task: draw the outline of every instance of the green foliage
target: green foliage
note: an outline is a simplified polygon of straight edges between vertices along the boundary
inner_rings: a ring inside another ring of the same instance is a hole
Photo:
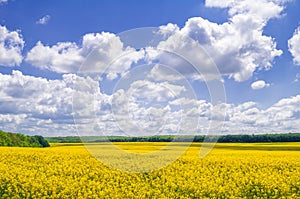
[[[247,143],[270,142],[300,142],[300,133],[288,133],[284,134],[271,134],[249,135],[246,134],[242,135],[233,135],[211,136],[207,136],[199,135],[195,136],[183,135],[178,136],[170,135],[143,136],[137,137],[115,136],[106,137],[104,136],[86,136],[80,137],[76,136],[58,137],[51,137],[45,138],[48,142],[55,143],[70,143],[93,142],[109,142],[107,141],[114,142],[169,142],[173,141],[178,142],[189,142],[193,141],[195,142],[212,141],[216,141],[222,143]]]
[[[224,143],[228,142],[247,143],[267,142],[300,142],[300,133],[287,133],[283,134],[266,134],[252,135],[232,135],[220,136],[218,140],[218,142],[222,142]]]
[[[45,139],[50,143],[80,143],[82,142],[80,138],[81,137],[75,136],[68,136],[66,137],[46,137]]]
[[[10,146],[29,147],[48,147],[50,146],[48,142],[41,136],[29,136],[18,133],[15,133],[5,132],[1,130],[0,131],[0,146]]]

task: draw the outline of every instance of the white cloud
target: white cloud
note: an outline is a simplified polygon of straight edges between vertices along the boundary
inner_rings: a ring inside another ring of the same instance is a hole
[[[288,0],[260,0],[253,3],[253,1],[249,0],[230,0],[226,1],[212,0],[207,0],[206,2],[206,6],[210,7],[229,8],[229,15],[232,16],[241,14],[250,15],[258,20],[267,20],[274,17],[279,17],[279,14],[282,12],[284,3],[290,1]]]
[[[177,81],[183,79],[184,77],[176,71],[171,67],[163,66],[165,65],[156,64],[151,70],[149,74],[148,73],[148,77],[157,81]]]
[[[236,107],[232,106],[230,110],[230,120],[224,125],[228,127],[228,133],[233,133],[237,134],[244,133],[277,133],[298,132],[300,125],[300,110],[298,106],[300,101],[300,95],[295,96],[281,100],[265,110],[258,108],[258,106],[254,104],[245,109],[245,107],[241,109],[242,106],[240,105]]]
[[[166,105],[169,99],[176,99],[176,94],[178,95],[185,91],[182,86],[173,85],[166,82],[157,83],[142,81],[137,81],[132,83],[130,88],[126,91],[120,90],[109,96],[100,92],[99,82],[87,77],[80,77],[74,74],[64,74],[61,80],[50,80],[24,75],[19,71],[13,71],[12,75],[0,75],[0,124],[6,130],[22,132],[34,134],[40,133],[44,135],[71,135],[76,133],[73,117],[74,116],[78,131],[82,135],[89,133],[99,135],[99,128],[108,135],[113,135],[126,133],[130,132],[135,133],[142,133],[136,129],[143,129],[146,134],[161,132],[166,132],[171,129],[176,129],[180,123],[180,113],[172,112],[170,107]],[[111,105],[115,108],[111,110]],[[153,106],[149,106],[154,102]]]
[[[251,88],[255,90],[261,89],[267,87],[271,86],[269,85],[271,84],[267,83],[263,80],[260,80],[256,81],[251,84]]]
[[[142,59],[151,63],[155,60],[167,66],[171,67],[183,77],[168,76],[171,82],[184,77],[195,79],[207,80],[216,79],[222,80],[222,76],[232,77],[237,81],[244,81],[250,78],[255,70],[267,70],[271,68],[274,58],[281,55],[282,51],[277,49],[275,40],[270,36],[263,35],[263,29],[269,20],[280,17],[284,7],[285,0],[280,1],[274,0],[264,0],[254,3],[250,0],[232,0],[224,2],[211,0],[206,2],[206,6],[211,7],[218,7],[228,9],[229,18],[227,22],[220,24],[214,23],[200,17],[195,17],[188,19],[184,27],[180,29],[176,24],[169,24],[160,27],[156,34],[161,35],[161,42],[157,45],[158,50],[152,47],[147,47],[138,51],[130,47],[125,47],[120,38],[111,33],[84,34],[81,45],[71,42],[61,42],[52,46],[48,46],[38,42],[34,48],[30,50],[26,57],[26,61],[39,68],[46,69],[61,73],[76,72],[81,67],[81,72],[95,72],[106,73],[108,79],[112,80],[116,78],[121,74],[125,74],[130,68],[132,64]],[[160,72],[156,66],[150,75],[156,75]],[[163,76],[158,74],[157,79]],[[168,51],[175,54],[166,53]]]
[[[202,58],[207,57],[199,45],[203,47],[217,65],[221,74],[232,77],[237,81],[243,81],[248,79],[252,76],[254,71],[258,69],[263,69],[268,70],[272,65],[273,59],[282,54],[281,50],[276,49],[276,44],[274,40],[271,36],[267,36],[263,34],[263,29],[267,23],[272,18],[277,18],[281,16],[284,1],[272,1],[264,0],[254,3],[250,0],[235,0],[223,2],[210,0],[212,1],[206,1],[206,6],[215,7],[228,8],[229,20],[222,24],[214,23],[200,17],[190,18],[182,29],[177,29],[170,25],[160,27],[163,32],[174,33],[167,39],[160,43],[159,47],[179,54],[186,58],[199,68],[202,73],[207,74],[211,74],[212,63],[204,63]]]
[[[165,82],[158,83],[145,80],[138,80],[140,81],[136,81],[131,84],[129,89],[128,90],[128,94],[132,95],[132,97],[144,99],[154,99],[159,102],[163,101],[167,101],[173,98],[176,98],[182,94],[186,89],[184,86],[180,85],[176,85]]]
[[[37,24],[46,25],[49,21],[51,17],[50,15],[45,15],[45,16],[39,19],[36,23]]]
[[[64,42],[58,43],[51,47],[45,46],[39,41],[34,48],[31,49],[28,53],[25,60],[34,66],[41,69],[46,69],[60,73],[74,72],[78,70],[83,59],[80,53],[79,47],[74,43],[68,42]]]
[[[46,79],[23,75],[20,71],[13,71],[12,75],[6,75],[0,74],[0,124],[8,130],[11,128],[15,129],[16,124],[18,132],[49,134],[53,132],[70,134],[75,133],[75,128],[73,119],[73,115],[77,113],[81,117],[90,117],[94,109],[90,102],[94,100],[95,94],[99,93],[99,83],[89,78],[85,78],[77,76],[73,74],[69,74],[63,75],[63,80],[48,80]],[[78,104],[80,101],[75,101],[78,103],[73,104],[73,96],[79,96],[82,103]],[[77,107],[77,112],[72,111],[73,106]],[[98,97],[105,96],[99,94]]]
[[[179,27],[175,24],[169,23],[167,25],[163,26],[162,25],[157,33],[162,35],[166,38],[170,36],[179,31]]]
[[[110,96],[100,92],[99,82],[87,77],[82,77],[72,74],[65,74],[61,80],[50,80],[24,75],[18,71],[13,71],[13,75],[6,75],[0,74],[0,124],[3,130],[46,135],[76,135],[76,130],[73,119],[73,115],[80,135],[92,134],[97,135],[104,133],[108,135],[143,135],[177,133],[188,134],[206,134],[209,128],[216,129],[222,133],[238,134],[243,133],[273,133],[296,132],[300,127],[300,95],[280,100],[269,108],[263,110],[254,102],[247,102],[239,105],[225,104],[212,105],[212,103],[202,100],[198,100],[184,97],[184,89],[177,85],[162,82],[158,83],[139,81],[132,83],[131,87],[126,90],[118,90]],[[224,130],[216,127],[224,121]],[[182,95],[175,96],[176,92]]]
[[[197,126],[197,134],[207,134],[210,128],[218,130],[217,134],[221,133],[232,134],[237,134],[246,133],[250,134],[255,133],[276,133],[297,132],[300,126],[300,110],[298,107],[300,97],[297,96],[289,98],[280,100],[279,102],[267,109],[262,109],[254,102],[247,102],[236,106],[232,104],[225,104],[225,103],[214,106],[210,103],[202,100],[199,101],[194,99],[180,98],[169,101],[169,105],[160,107],[157,111],[160,113],[156,118],[160,118],[160,122],[150,128],[151,125],[147,119],[151,111],[144,106],[130,101],[128,106],[126,106],[126,100],[119,104],[120,106],[125,108],[122,113],[117,112],[118,120],[120,120],[120,126],[127,132],[141,132],[153,134],[158,132],[166,134],[174,132],[183,134],[186,133],[191,133]],[[224,129],[218,127],[224,120]],[[168,107],[167,115],[162,114],[163,109],[164,111]],[[123,92],[123,99],[126,99],[126,93]],[[133,126],[141,128],[128,128]],[[180,107],[179,111],[175,107]],[[134,116],[125,116],[129,114]],[[141,134],[133,134],[137,136]]]
[[[158,48],[162,50],[159,54],[156,55],[156,59],[159,59],[159,63],[171,68],[183,77],[197,79],[201,79],[206,78],[203,80],[220,79],[221,75],[218,70],[213,61],[199,43],[191,38],[184,34],[180,30],[180,32],[175,33],[165,40],[159,43]],[[166,53],[170,51],[172,53]],[[163,26],[159,28],[164,28]],[[177,78],[179,77],[177,74]]]
[[[113,97],[112,103],[113,113],[113,118],[115,118],[115,125],[117,124],[121,131],[128,135],[132,135],[136,136],[143,135],[153,135],[167,133],[166,130],[171,128],[174,129],[174,125],[178,127],[179,121],[178,115],[175,114],[168,105],[164,105],[164,107],[162,103],[153,103],[150,99],[150,103],[148,100],[141,101],[138,99],[130,97],[128,99],[128,93],[122,90],[118,90]]]
[[[5,3],[9,2],[7,1],[9,0],[0,0],[0,4]]]
[[[14,124],[18,125],[23,122],[24,122],[25,117],[26,119],[26,114],[14,114],[16,115],[8,114],[0,114],[0,121],[6,123],[16,123]]]
[[[22,55],[22,51],[25,43],[19,31],[10,31],[4,26],[0,26],[0,65],[5,66],[17,66],[21,64],[23,58]]]
[[[268,116],[269,122],[269,124],[274,123],[274,125],[278,126],[281,128],[285,128],[289,127],[290,128],[295,129],[295,126],[291,126],[290,124],[293,124],[298,121],[299,123],[300,117],[300,110],[299,106],[300,100],[300,95],[299,95],[288,98],[286,98],[282,99],[266,110],[265,112]],[[288,126],[284,126],[284,124],[289,124],[289,125]],[[282,127],[280,126],[283,125]]]
[[[263,0],[254,3],[250,0],[233,0],[225,1],[207,0],[205,6],[224,8],[228,9],[229,18],[227,22],[220,24],[214,23],[200,17],[190,18],[181,30],[176,24],[170,24],[160,27],[158,32],[163,38],[159,44],[157,50],[152,46],[138,51],[130,47],[125,47],[119,37],[111,33],[92,33],[84,35],[80,44],[72,42],[60,42],[50,46],[39,41],[27,54],[26,61],[36,67],[62,73],[74,73],[78,71],[83,75],[91,73],[105,73],[108,80],[115,80],[120,74],[129,85],[127,89],[120,89],[111,95],[101,93],[98,80],[73,74],[64,74],[60,80],[50,80],[24,75],[19,71],[13,71],[12,75],[6,75],[0,74],[0,123],[5,129],[34,134],[41,133],[45,135],[61,135],[74,134],[76,130],[73,119],[74,115],[78,131],[81,135],[87,133],[96,134],[104,131],[106,135],[127,134],[140,135],[176,133],[177,132],[190,134],[197,127],[199,133],[205,134],[210,127],[210,122],[224,120],[225,133],[261,133],[297,131],[300,127],[300,95],[281,100],[269,108],[263,110],[254,102],[248,102],[237,105],[221,103],[217,105],[201,100],[192,99],[192,94],[188,95],[189,86],[179,81],[186,77],[197,79],[212,79],[228,76],[233,78],[237,81],[244,81],[251,77],[254,71],[262,69],[268,70],[272,65],[274,58],[281,55],[282,51],[277,49],[274,37],[263,35],[263,29],[269,20],[280,17],[284,7],[285,0]],[[0,64],[8,66],[19,65],[22,61],[22,51],[24,44],[22,37],[18,31],[9,32],[5,27],[0,26]],[[130,73],[131,65],[142,59],[148,63],[159,62],[149,72],[145,79],[132,82],[125,79],[126,74],[134,78],[135,74]],[[299,28],[289,42],[289,48],[294,58],[294,62],[298,64],[300,51],[297,47],[300,39]],[[271,85],[262,80],[251,83],[252,89],[261,89]],[[46,24],[51,16],[45,16],[39,20],[37,24]],[[218,70],[214,69],[214,62],[218,65]],[[188,66],[187,61],[197,67]],[[174,52],[174,54],[165,52],[163,50]]]
[[[107,79],[109,80],[113,80],[117,78],[118,77],[117,73],[111,72],[107,74]]]
[[[111,33],[101,32],[103,33],[92,33],[84,35],[80,46],[73,42],[60,42],[52,46],[48,46],[39,41],[28,53],[25,60],[29,63],[38,68],[51,70],[60,73],[76,73],[80,68],[80,72],[116,73],[116,74],[125,72],[130,67],[132,63],[138,61],[143,54],[143,52],[138,52],[133,49],[128,47],[124,47],[119,37]]]
[[[295,31],[292,37],[292,39],[291,37],[288,41],[289,52],[290,51],[293,57],[293,60],[296,65],[300,65],[300,27],[298,27]]]

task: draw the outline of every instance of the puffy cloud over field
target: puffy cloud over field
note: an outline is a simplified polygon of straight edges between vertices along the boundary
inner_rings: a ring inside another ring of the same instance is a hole
[[[298,89],[299,77],[297,70],[294,74],[281,73],[281,65],[299,65],[300,61],[300,31],[294,27],[289,40],[282,41],[277,32],[272,33],[272,27],[265,27],[284,17],[287,0],[261,0],[254,3],[250,0],[231,0],[227,1],[207,0],[201,9],[215,9],[226,15],[219,18],[199,16],[186,18],[180,23],[174,22],[154,23],[161,25],[153,29],[135,29],[118,34],[110,32],[96,32],[94,27],[89,34],[84,28],[75,36],[63,35],[52,38],[50,33],[46,36],[52,39],[36,38],[36,34],[28,34],[33,38],[23,38],[20,30],[9,30],[8,26],[0,26],[0,108],[0,123],[4,130],[46,135],[85,134],[125,135],[182,134],[204,134],[208,132],[223,133],[248,133],[293,132],[299,129],[300,112],[298,106],[300,102]],[[50,13],[44,13],[31,21],[36,31],[45,32],[59,24],[57,15]],[[228,86],[229,92],[236,96],[228,96],[232,101],[226,103],[225,90],[224,85]],[[292,85],[286,81],[277,81],[281,77],[292,76]],[[290,51],[290,58],[280,58],[284,51]],[[271,103],[260,104],[269,94]],[[286,88],[284,92],[273,92],[277,89]],[[208,91],[202,92],[202,87],[206,87]],[[290,66],[289,71],[296,71]],[[258,94],[266,91],[265,95]],[[51,23],[47,24],[51,17]]]
[[[88,77],[82,77],[72,74],[63,75],[62,80],[52,80],[24,75],[19,71],[13,71],[13,75],[0,75],[0,100],[0,124],[7,130],[12,130],[30,133],[40,132],[45,135],[53,135],[76,134],[73,117],[75,117],[78,129],[84,133],[112,135],[118,134],[137,135],[176,133],[190,134],[191,129],[197,129],[198,134],[206,134],[208,129],[215,126],[209,127],[210,122],[215,121],[224,122],[224,127],[220,133],[246,133],[293,132],[300,128],[300,111],[299,107],[300,99],[299,95],[281,100],[266,109],[262,109],[254,102],[248,102],[238,105],[224,103],[215,105],[207,101],[181,97],[180,93],[186,88],[168,83],[157,83],[134,81],[128,89],[120,89],[111,95],[103,94],[99,88],[99,82]],[[83,132],[87,129],[91,131]]]

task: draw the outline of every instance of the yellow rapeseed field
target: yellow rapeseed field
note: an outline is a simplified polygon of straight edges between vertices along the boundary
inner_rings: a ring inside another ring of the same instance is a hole
[[[300,198],[300,143],[276,144],[219,144],[203,159],[199,158],[200,144],[194,143],[188,149],[178,160],[163,168],[152,172],[136,173],[118,171],[103,164],[88,153],[83,145],[53,145],[49,148],[16,148],[0,147],[0,198]],[[162,149],[161,143],[117,143],[123,150],[144,153],[148,150]]]

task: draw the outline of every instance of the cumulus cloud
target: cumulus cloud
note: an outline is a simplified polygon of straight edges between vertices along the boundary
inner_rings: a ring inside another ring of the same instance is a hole
[[[265,82],[264,80],[260,80],[256,81],[251,84],[251,88],[254,90],[258,90],[263,88],[271,86],[270,85],[270,84]]]
[[[186,89],[184,86],[171,84],[167,82],[154,82],[146,80],[138,80],[131,83],[129,89],[118,89],[112,96],[112,100],[111,100],[113,112],[113,116],[121,130],[125,133],[136,136],[141,135],[151,135],[167,133],[167,130],[173,129],[174,131],[168,133],[174,133],[180,122],[180,114],[172,109],[173,108],[169,101],[178,98],[183,95]]]
[[[24,75],[19,71],[13,71],[11,75],[6,75],[0,74],[0,121],[1,125],[9,130],[10,128],[15,129],[16,123],[18,127],[17,131],[32,133],[50,134],[53,132],[70,134],[75,133],[75,128],[73,119],[73,115],[77,114],[83,117],[87,115],[90,117],[91,113],[87,111],[92,109],[89,102],[93,100],[95,96],[95,93],[99,93],[99,83],[89,78],[82,78],[73,74],[64,74],[62,80],[48,80],[44,78],[40,78]],[[74,105],[72,97],[80,95],[83,101],[76,113],[71,110]],[[76,85],[81,85],[80,87]]]
[[[266,109],[260,109],[256,103],[250,103],[250,106],[242,104],[238,106],[231,105],[231,109],[228,109],[228,113],[230,116],[230,120],[225,122],[225,128],[227,128],[227,133],[233,133],[237,134],[244,133],[276,133],[297,132],[299,128],[299,124],[296,123],[300,121],[299,107],[296,104],[300,102],[300,96],[299,95],[292,97],[283,99]]]
[[[157,101],[165,101],[170,99],[175,98],[185,91],[186,87],[179,85],[174,85],[167,82],[165,82],[157,83],[145,80],[140,80],[133,82],[128,90],[128,94],[129,93],[134,97],[145,99],[154,99]]]
[[[178,26],[176,24],[168,23],[167,25],[163,26],[161,26],[157,33],[163,35],[165,39],[166,38],[167,38],[180,30]]]
[[[1,90],[0,94],[1,98],[1,113],[22,114],[33,114],[41,118],[46,117],[54,116],[55,114],[68,115],[67,112],[71,110],[71,101],[70,92],[71,90],[67,89],[63,89],[65,83],[58,80],[51,80],[49,81],[43,78],[37,78],[23,75],[20,71],[13,71],[13,75],[1,75],[0,79],[1,83]],[[64,103],[64,108],[58,109],[58,106],[62,106],[57,102]],[[53,93],[56,92],[56,95]]]
[[[74,43],[68,42],[58,43],[52,47],[43,45],[42,42],[39,41],[34,48],[31,49],[28,53],[25,60],[34,66],[41,69],[46,69],[57,72],[62,73],[74,72],[78,70],[83,58],[80,54],[78,46]]]
[[[283,6],[285,2],[287,2],[290,0],[261,0],[254,3],[250,0],[230,0],[222,2],[223,1],[213,0],[207,0],[206,2],[206,6],[210,7],[229,8],[229,15],[232,16],[242,14],[248,15],[252,17],[256,18],[256,20],[267,20],[274,17],[279,17],[279,15],[282,11],[284,8]]]
[[[45,16],[39,19],[36,23],[37,24],[46,25],[49,21],[51,17],[50,15],[45,15]]]
[[[288,41],[289,52],[290,51],[293,57],[293,60],[296,65],[300,65],[300,27],[298,27],[295,31],[292,37],[292,39],[291,37]]]
[[[61,80],[52,80],[24,75],[19,71],[15,71],[10,75],[0,74],[0,124],[4,130],[22,132],[31,134],[56,135],[76,135],[78,131],[80,135],[129,135],[178,134],[206,134],[211,129],[216,129],[215,133],[235,134],[246,133],[271,133],[296,132],[300,127],[300,95],[283,99],[266,109],[261,109],[256,102],[247,102],[238,105],[223,103],[214,105],[208,101],[184,97],[184,88],[179,86],[161,82],[152,83],[141,81],[132,82],[132,86],[127,89],[120,89],[110,95],[103,94],[100,89],[99,82],[89,77],[83,77],[73,74],[64,74]],[[216,124],[223,124],[224,128],[218,128]],[[172,93],[177,92],[177,96]],[[73,118],[75,118],[76,127]]]
[[[186,77],[196,79],[206,80],[217,79],[221,80],[221,75],[213,60],[209,56],[207,53],[198,42],[185,35],[181,32],[177,32],[171,36],[166,40],[159,43],[158,48],[164,50],[155,57],[163,64],[171,68],[183,77]],[[166,53],[171,52],[173,53]]]
[[[139,135],[180,133],[187,134],[206,134],[210,129],[221,130],[215,125],[224,122],[224,127],[221,133],[262,133],[295,131],[300,128],[300,111],[298,107],[300,100],[299,96],[283,99],[266,109],[262,109],[254,102],[248,102],[237,105],[224,103],[218,104],[195,99],[187,83],[179,82],[185,78],[208,80],[216,79],[221,80],[223,76],[230,77],[237,81],[244,81],[250,78],[255,70],[268,70],[272,65],[274,58],[281,55],[282,51],[276,48],[274,37],[263,35],[263,29],[269,20],[280,17],[284,7],[285,0],[264,0],[254,3],[250,0],[233,0],[225,1],[207,0],[205,6],[223,8],[228,10],[229,17],[227,22],[220,24],[214,23],[200,17],[190,18],[181,29],[175,24],[169,24],[160,27],[156,34],[162,38],[157,47],[146,47],[140,51],[125,45],[119,37],[111,33],[92,33],[84,35],[80,44],[73,42],[60,42],[53,45],[46,45],[39,41],[28,53],[25,60],[37,68],[50,70],[59,73],[65,73],[60,80],[50,80],[24,75],[18,71],[13,71],[12,75],[6,75],[0,74],[0,124],[6,128],[17,131],[31,133],[42,132],[46,135],[63,135],[74,133],[77,129],[80,135],[105,133],[105,135]],[[19,65],[22,60],[21,51],[25,43],[18,32],[9,32],[5,27],[1,27],[0,42],[3,46],[0,51],[11,52],[4,54],[0,52],[0,60],[8,66]],[[122,75],[119,84],[125,83],[111,95],[104,94],[100,89],[99,77],[95,79],[88,76],[95,73],[104,73],[107,80],[113,80]],[[142,60],[142,64],[149,63],[153,65],[142,79],[137,79],[143,74],[131,72],[132,66]],[[297,51],[295,44],[298,40],[298,30],[289,41],[289,49],[296,60]],[[261,89],[271,85],[262,80],[251,83],[252,89]],[[134,77],[130,81],[125,80],[130,76]],[[76,128],[72,118],[75,118]],[[1,56],[10,58],[2,59]]]
[[[25,60],[34,66],[41,69],[45,69],[60,73],[74,73],[78,71],[85,72],[112,73],[116,74],[125,72],[130,67],[133,62],[137,61],[142,54],[129,47],[124,47],[119,37],[111,33],[101,32],[103,33],[92,33],[84,35],[82,40],[82,44],[78,45],[73,42],[60,42],[52,46],[48,46],[39,41],[28,53]],[[110,75],[111,78],[115,76]]]
[[[255,70],[267,70],[271,68],[275,57],[280,56],[283,52],[278,49],[274,38],[263,34],[263,30],[269,20],[280,17],[284,9],[284,3],[289,0],[276,1],[278,0],[263,0],[254,3],[250,0],[232,0],[224,2],[214,0],[210,0],[205,2],[207,7],[214,7],[223,8],[228,10],[228,21],[221,24],[215,23],[200,17],[194,17],[187,20],[184,27],[180,28],[175,24],[169,24],[161,26],[155,33],[161,39],[157,46],[146,46],[145,49],[137,50],[129,46],[125,46],[119,37],[111,33],[105,33],[87,34],[83,36],[81,45],[71,42],[61,42],[51,46],[44,45],[42,42],[38,42],[34,48],[30,50],[26,57],[26,61],[39,68],[46,69],[61,73],[76,72],[80,68],[86,72],[95,72],[107,74],[107,78],[112,80],[125,73],[129,70],[132,65],[142,59],[147,62],[152,63],[158,62],[171,67],[184,77],[195,79],[207,80],[216,79],[222,80],[223,76],[230,77],[237,81],[244,81],[250,78]],[[165,76],[165,80],[168,76],[171,82],[181,78],[177,77],[173,74]],[[159,71],[160,67],[155,67],[151,74],[153,75],[159,72],[165,73],[166,70]]]
[[[285,98],[280,100],[272,106],[265,111],[264,112],[268,119],[268,123],[266,124],[270,125],[274,121],[274,125],[280,127],[278,126],[283,125],[283,128],[290,128],[294,130],[297,129],[293,125],[294,123],[298,121],[299,123],[300,115],[300,109],[298,105],[299,105],[300,101],[300,95],[299,95],[288,98]]]
[[[22,55],[22,51],[25,43],[19,31],[10,31],[4,26],[0,26],[0,65],[5,66],[17,66],[21,64],[23,58]]]
[[[161,26],[162,35],[168,33],[170,36],[158,46],[159,47],[182,55],[194,64],[199,67],[204,74],[211,72],[212,64],[203,62],[203,57],[205,57],[205,52],[200,49],[199,45],[204,48],[208,54],[216,64],[221,74],[234,78],[237,81],[243,81],[251,77],[254,71],[258,69],[263,69],[268,70],[272,65],[274,58],[281,55],[283,51],[276,49],[276,43],[272,37],[263,34],[263,29],[270,19],[280,17],[284,7],[283,5],[285,1],[265,0],[253,3],[251,0],[244,0],[240,1],[234,0],[224,2],[212,0],[206,2],[206,6],[213,7],[228,8],[229,21],[222,24],[214,23],[200,17],[189,18],[182,30],[173,25]]]
[[[180,74],[179,71],[175,71],[173,68],[173,67],[161,65],[160,64],[156,64],[151,70],[149,74],[148,73],[148,77],[154,79],[158,81],[168,81],[172,82],[173,81],[177,81],[183,79],[183,74]]]

